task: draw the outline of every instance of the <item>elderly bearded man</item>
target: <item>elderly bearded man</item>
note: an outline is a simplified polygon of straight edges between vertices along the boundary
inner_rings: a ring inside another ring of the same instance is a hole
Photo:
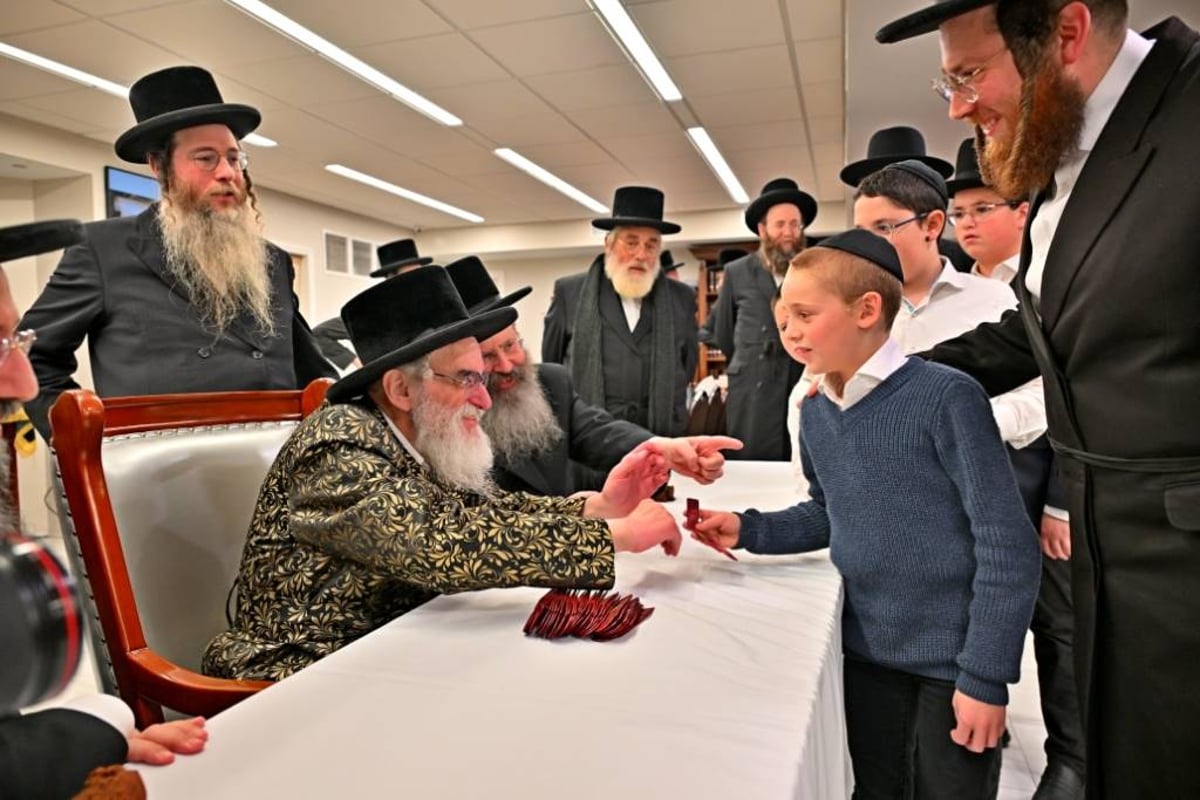
[[[935,348],[930,356],[974,375],[991,394],[1043,375],[1049,430],[1070,515],[1076,661],[1087,747],[1087,796],[1111,798],[1200,798],[1200,770],[1194,742],[1200,741],[1200,690],[1195,665],[1200,655],[1200,422],[1200,316],[1200,187],[1193,167],[1200,120],[1200,34],[1171,18],[1140,35],[1129,29],[1125,0],[953,0],[928,7],[882,28],[876,37],[887,43],[938,29],[943,73],[934,86],[949,103],[950,116],[975,125],[982,177],[1006,198],[1033,196],[1016,282],[1021,311]]]
[[[148,75],[130,87],[130,101],[139,123],[117,139],[116,153],[132,163],[149,163],[162,187],[162,200],[137,217],[101,221],[85,226],[85,242],[68,249],[22,326],[38,330],[38,341],[29,355],[39,382],[39,396],[25,407],[42,436],[49,437],[48,411],[61,392],[75,387],[76,351],[86,335],[96,391],[102,396],[211,391],[294,389],[318,377],[336,377],[335,371],[321,355],[300,312],[292,287],[294,275],[289,255],[263,238],[244,152],[237,141],[258,126],[260,113],[249,106],[224,103],[210,74],[197,67],[175,67]]]
[[[679,233],[681,226],[663,220],[663,194],[657,189],[642,187],[620,187],[615,194],[612,217],[594,220],[592,225],[606,231],[604,253],[596,258],[587,272],[558,279],[544,323],[542,361],[567,365],[579,395],[587,402],[662,436],[678,436],[686,427],[686,393],[698,360],[698,347],[695,294],[688,286],[663,276],[659,261],[663,234]]]
[[[543,495],[568,495],[578,490],[599,489],[607,473],[636,446],[649,440],[666,458],[672,470],[709,484],[722,474],[724,459],[720,449],[738,449],[741,443],[728,437],[655,438],[650,432],[630,422],[616,419],[604,409],[585,403],[575,391],[568,371],[559,364],[532,364],[514,323],[480,342],[493,405],[481,422],[497,458],[493,476],[500,488]],[[526,286],[502,297],[480,258],[469,256],[447,265],[446,269],[472,315],[512,305],[532,291]]]
[[[431,266],[393,277],[353,298],[341,312],[363,367],[330,387],[327,402],[296,429],[269,470],[253,516],[237,582],[238,608],[231,631],[218,635],[206,649],[202,667],[207,673],[227,677],[281,679],[441,593],[514,586],[601,588],[613,584],[615,550],[642,551],[660,544],[670,554],[677,554],[681,536],[669,512],[646,498],[667,478],[666,460],[650,446],[639,447],[614,469],[602,492],[585,497],[555,499],[494,491],[490,476],[494,458],[479,419],[492,404],[484,386],[483,361],[477,340],[512,324],[516,311],[505,307],[470,317],[444,268]]]
[[[788,356],[781,343],[771,306],[793,258],[804,249],[804,232],[816,216],[818,203],[789,178],[776,178],[765,185],[760,195],[745,210],[745,224],[760,237],[760,250],[728,263],[720,293],[699,338],[719,348],[727,359],[728,391],[726,401],[726,420],[729,434],[742,440],[745,446],[738,457],[755,460],[788,460],[796,443],[788,441],[786,424],[789,392],[801,377],[802,366]]]

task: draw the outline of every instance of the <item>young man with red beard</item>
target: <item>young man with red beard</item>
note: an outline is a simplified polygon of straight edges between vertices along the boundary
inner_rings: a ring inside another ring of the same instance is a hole
[[[931,357],[969,372],[995,394],[1041,373],[1045,381],[1049,429],[1070,514],[1077,675],[1087,740],[1088,797],[1200,797],[1200,771],[1192,742],[1200,740],[1200,688],[1194,676],[1200,654],[1200,591],[1200,420],[1194,399],[1200,396],[1200,279],[1200,188],[1193,168],[1200,117],[1200,35],[1173,17],[1140,35],[1127,28],[1128,9],[1124,0],[952,1],[935,4],[887,25],[876,36],[884,43],[938,30],[943,73],[934,86],[950,104],[950,115],[975,125],[983,178],[1007,198],[1033,194],[1016,282],[1021,311],[934,349]]]
[[[87,336],[95,389],[102,396],[297,388],[318,377],[336,377],[336,373],[319,352],[292,291],[294,275],[289,255],[263,238],[246,156],[238,141],[259,126],[259,111],[244,105],[224,103],[210,73],[197,67],[175,67],[147,75],[130,88],[130,100],[138,123],[116,140],[117,156],[134,163],[149,163],[162,188],[162,200],[135,218],[106,220],[85,225],[85,243],[69,248],[22,324],[38,331],[38,341],[29,355],[39,382],[39,395],[25,407],[41,434],[49,439],[48,411],[61,392],[75,387],[76,350]]]
[[[817,202],[787,177],[771,180],[745,211],[745,225],[760,238],[760,250],[727,264],[720,293],[700,335],[701,340],[720,349],[727,359],[728,390],[726,400],[727,433],[743,441],[745,447],[736,457],[754,460],[788,460],[798,443],[788,441],[786,424],[789,392],[799,379],[803,369],[787,355],[779,340],[771,306],[792,260],[805,247],[805,231],[817,214]]]
[[[390,278],[353,298],[340,313],[364,366],[329,388],[328,402],[302,422],[283,447],[267,475],[253,516],[237,580],[237,610],[231,630],[216,637],[206,649],[202,667],[208,675],[279,680],[441,593],[516,586],[607,588],[614,583],[614,551],[641,551],[660,546],[670,555],[677,554],[681,535],[669,512],[647,498],[667,477],[667,461],[653,446],[639,446],[612,471],[603,491],[586,497],[554,498],[496,491],[490,477],[494,457],[479,420],[491,406],[478,341],[512,324],[516,311],[504,307],[470,316],[444,268],[429,266]]]

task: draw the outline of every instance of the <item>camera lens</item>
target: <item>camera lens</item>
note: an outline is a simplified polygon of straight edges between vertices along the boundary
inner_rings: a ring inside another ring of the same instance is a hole
[[[16,535],[0,536],[0,692],[0,712],[15,710],[48,699],[64,689],[74,674],[80,658],[83,634],[83,623],[74,580],[53,555],[35,542]]]

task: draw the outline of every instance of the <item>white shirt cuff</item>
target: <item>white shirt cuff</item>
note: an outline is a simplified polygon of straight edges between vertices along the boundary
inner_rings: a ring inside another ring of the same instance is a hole
[[[1069,522],[1069,511],[1052,506],[1046,505],[1043,510],[1044,514],[1056,519]]]

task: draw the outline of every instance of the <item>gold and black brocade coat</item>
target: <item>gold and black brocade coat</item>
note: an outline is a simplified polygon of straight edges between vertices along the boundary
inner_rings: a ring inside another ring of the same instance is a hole
[[[612,540],[605,521],[581,518],[582,501],[511,493],[489,498],[446,486],[407,452],[378,411],[365,404],[326,404],[303,421],[284,446],[267,475],[257,502],[237,580],[238,609],[233,628],[213,639],[204,653],[203,671],[213,676],[279,680],[441,593],[516,586],[608,588],[614,577]]]

